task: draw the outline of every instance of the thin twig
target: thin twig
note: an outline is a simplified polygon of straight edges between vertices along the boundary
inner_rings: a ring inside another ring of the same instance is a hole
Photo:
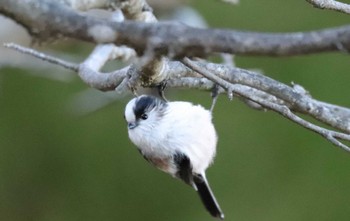
[[[205,69],[203,69],[198,65],[194,62],[187,58],[184,58],[182,62],[187,66],[210,80],[216,83],[227,90],[228,93],[232,92],[236,93],[261,105],[264,107],[276,112],[282,115],[293,122],[298,124],[322,136],[335,145],[339,147],[348,152],[350,152],[350,147],[337,140],[336,138],[348,141],[350,141],[350,135],[330,130],[321,127],[313,124],[299,117],[292,112],[290,110],[287,106],[283,105],[276,104],[258,97],[251,94],[246,93],[242,88],[249,86],[245,86],[236,84],[232,84],[228,82],[213,74]]]
[[[50,63],[58,65],[73,71],[77,73],[84,83],[85,83],[91,87],[97,89],[104,91],[113,90],[122,82],[125,77],[129,67],[126,67],[119,70],[114,71],[110,73],[102,73],[98,70],[109,60],[110,54],[108,53],[113,53],[113,45],[98,45],[95,49],[90,55],[83,63],[79,64],[75,64],[37,51],[33,49],[27,48],[13,43],[9,43],[4,45],[4,46],[32,56],[39,59],[46,61]],[[99,56],[102,54],[103,58]]]
[[[235,5],[239,3],[239,0],[220,0],[222,1],[229,4]]]
[[[22,53],[27,54],[48,62],[54,64],[61,66],[65,68],[73,71],[76,72],[78,71],[79,65],[77,64],[62,60],[58,58],[39,52],[33,49],[27,48],[14,43],[3,43],[4,47],[8,48],[13,49]]]
[[[212,99],[212,103],[210,108],[210,112],[213,113],[213,111],[217,102],[218,96],[220,92],[220,87],[216,84],[215,83],[212,89],[211,95]]]
[[[342,107],[338,107],[330,105],[326,105],[312,98],[309,93],[289,86],[281,82],[275,80],[267,76],[243,69],[230,67],[222,65],[203,62],[195,62],[203,69],[205,69],[226,81],[227,81],[233,84],[240,84],[248,86],[267,93],[274,96],[284,102],[273,102],[288,106],[291,109],[300,113],[306,114],[318,120],[344,132],[350,133],[350,109]]]

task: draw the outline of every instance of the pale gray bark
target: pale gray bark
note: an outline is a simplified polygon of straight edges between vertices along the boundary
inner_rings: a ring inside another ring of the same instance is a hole
[[[25,5],[22,0],[2,0],[0,7],[0,12],[15,20],[22,25],[33,35],[41,39],[45,39],[60,36],[64,36],[86,41],[98,43],[114,43],[118,45],[127,45],[135,49],[140,55],[151,49],[155,56],[166,55],[171,57],[196,56],[203,56],[214,53],[231,53],[241,55],[287,56],[305,54],[334,51],[350,50],[350,26],[346,26],[308,32],[284,33],[265,33],[247,32],[231,30],[213,29],[200,29],[173,23],[146,23],[132,21],[122,22],[113,22],[78,13],[73,9],[52,0],[27,0]]]
[[[90,1],[84,6],[81,1],[67,0],[56,1],[52,0],[26,0],[24,4],[21,0],[1,0],[0,5],[0,12],[15,20],[26,28],[31,35],[42,40],[59,36],[64,36],[99,44],[86,60],[80,64],[75,64],[58,59],[18,45],[8,44],[6,46],[34,56],[46,61],[63,66],[78,73],[79,77],[89,86],[103,91],[110,90],[122,91],[135,89],[139,87],[149,87],[156,86],[166,79],[169,87],[193,88],[204,90],[210,90],[216,85],[220,86],[219,93],[227,92],[230,97],[237,95],[253,108],[260,109],[267,109],[272,110],[300,125],[319,134],[335,145],[349,151],[349,147],[340,142],[340,140],[350,141],[350,109],[327,103],[312,98],[308,92],[299,85],[290,86],[258,73],[234,67],[229,61],[225,64],[215,64],[204,60],[193,61],[185,57],[198,56],[203,57],[217,53],[224,53],[246,55],[287,56],[336,51],[344,52],[350,48],[350,26],[346,26],[309,32],[287,33],[261,33],[214,29],[202,29],[194,28],[181,24],[157,22],[150,8],[144,0],[131,0],[127,1],[105,0]],[[94,8],[116,8],[120,8],[124,16],[134,21],[129,21],[102,19],[83,14],[78,11]],[[117,58],[131,59],[133,63],[125,68],[108,73],[99,72],[107,61]],[[305,114],[344,133],[331,130],[313,124],[299,117],[295,113]]]
[[[350,5],[348,4],[333,0],[305,0],[308,2],[314,6],[314,7],[322,9],[327,9],[336,11],[348,14],[350,14]]]

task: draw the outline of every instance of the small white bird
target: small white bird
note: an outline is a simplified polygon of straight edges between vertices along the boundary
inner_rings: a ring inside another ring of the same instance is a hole
[[[191,186],[198,192],[201,199],[206,208],[212,216],[223,219],[224,215],[221,210],[210,188],[205,175],[205,171],[212,162],[216,152],[217,137],[215,129],[212,123],[211,113],[199,105],[194,105],[188,102],[167,102],[152,96],[144,95],[131,99],[125,109],[125,119],[128,125],[128,133],[131,140],[137,147],[146,160],[161,170],[173,176],[182,180]]]

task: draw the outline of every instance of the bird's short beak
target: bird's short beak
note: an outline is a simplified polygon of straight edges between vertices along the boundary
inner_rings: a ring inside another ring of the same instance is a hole
[[[133,129],[138,125],[134,122],[130,123],[128,123],[128,129]]]

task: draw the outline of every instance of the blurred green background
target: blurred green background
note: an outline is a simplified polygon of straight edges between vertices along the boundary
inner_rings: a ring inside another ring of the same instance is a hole
[[[2,67],[0,71],[0,220],[66,221],[75,220],[154,220],[212,220],[191,188],[152,167],[142,158],[128,139],[123,116],[124,106],[130,97],[123,98],[102,109],[87,115],[79,116],[67,111],[67,102],[73,95],[87,88],[76,76],[70,84],[33,76],[27,68]],[[350,155],[334,146],[319,136],[296,125],[272,112],[261,112],[250,109],[237,99],[230,101],[225,96],[221,96],[215,109],[214,120],[219,136],[218,152],[214,166],[207,171],[208,178],[225,215],[227,220],[291,221],[310,220],[326,221],[331,220],[350,221]],[[235,7],[216,1],[206,1],[196,0],[189,3],[202,14],[211,27],[230,28],[259,31],[303,31],[347,24],[350,17],[337,12],[315,9],[303,0],[268,0],[243,0]],[[262,57],[235,57],[238,67],[262,70],[267,75],[288,84],[293,81],[304,86],[315,98],[344,106],[350,107],[349,93],[350,71],[348,55],[337,53],[326,53],[316,55],[280,58]],[[179,91],[170,90],[166,92],[171,100],[187,100],[209,107],[211,100],[207,92],[185,90]],[[79,50],[85,57],[92,46],[81,51],[87,44],[52,45],[57,50],[61,49],[68,54]],[[69,72],[58,67],[54,67],[56,71]],[[41,66],[43,61],[36,61],[35,65]]]

